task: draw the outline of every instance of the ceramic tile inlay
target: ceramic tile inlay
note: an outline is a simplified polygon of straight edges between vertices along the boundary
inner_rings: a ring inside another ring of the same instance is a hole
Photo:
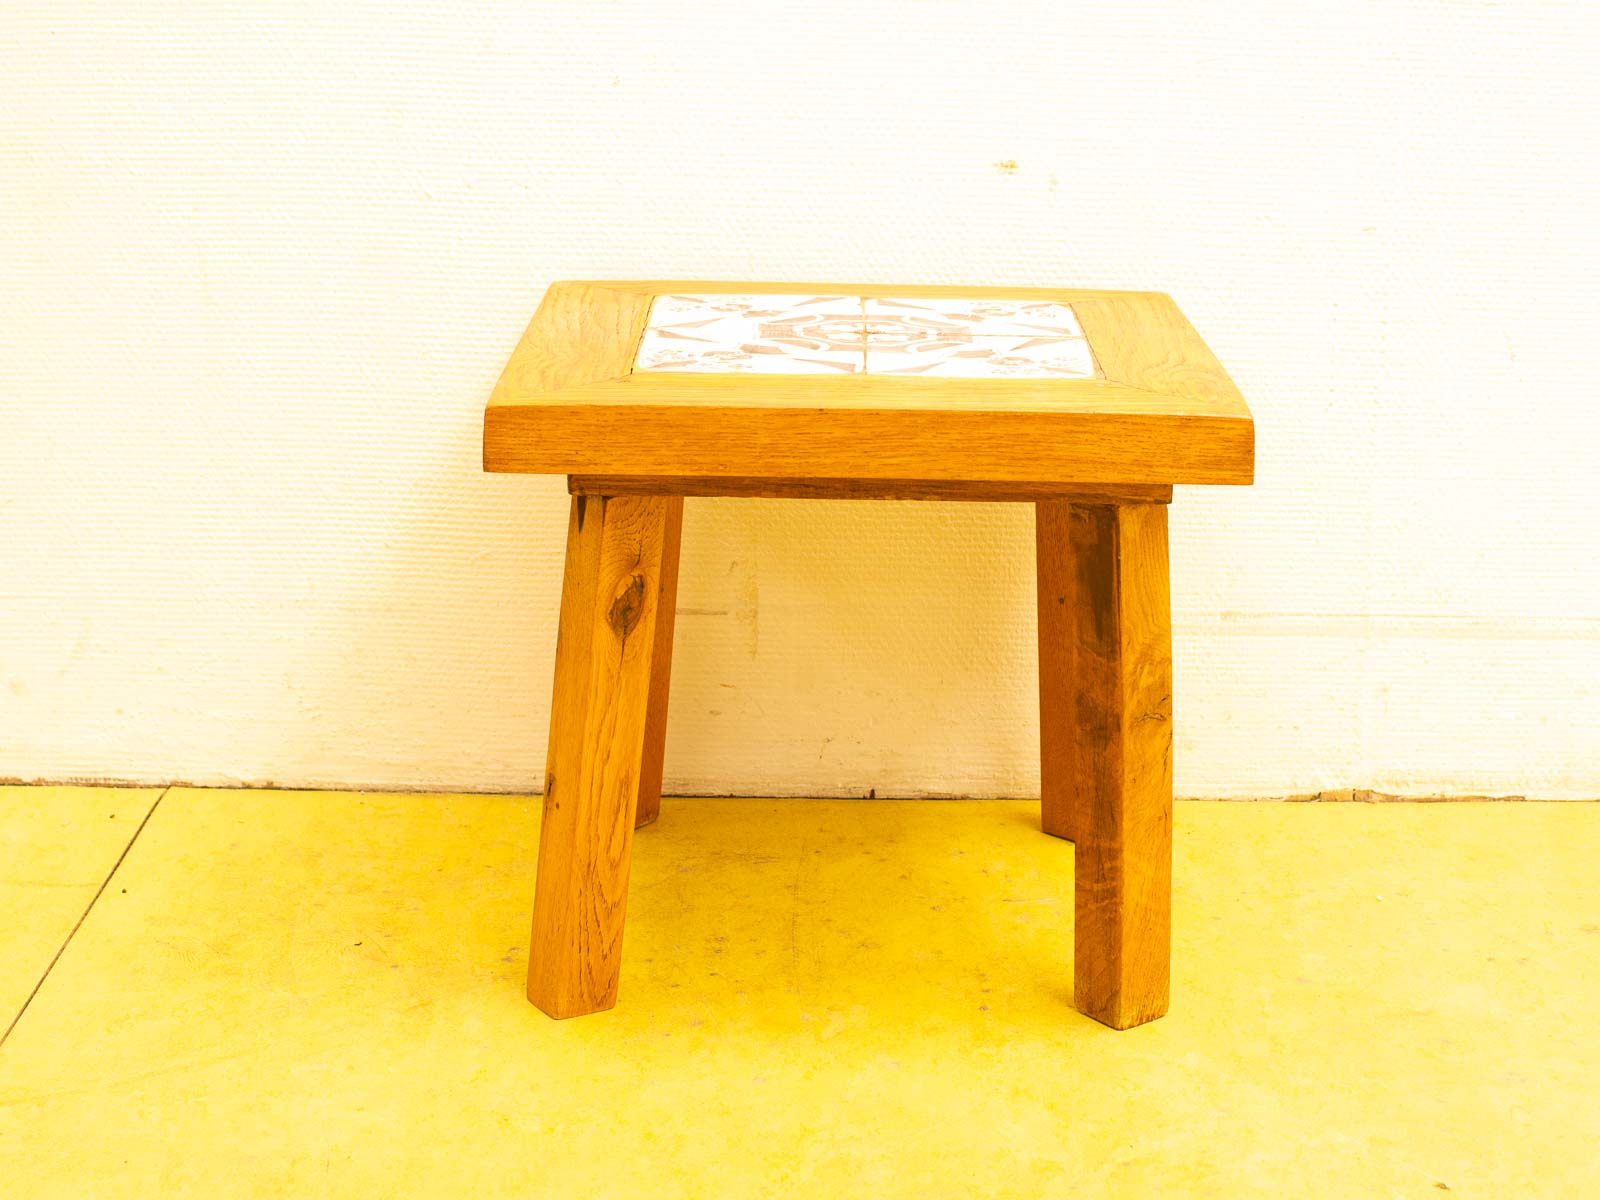
[[[635,361],[635,369],[651,371],[805,374],[894,374],[971,377],[1015,376],[1085,378],[1095,375],[1094,361],[1071,307],[1056,302],[998,298],[870,298],[848,295],[716,294],[659,296],[654,299]]]

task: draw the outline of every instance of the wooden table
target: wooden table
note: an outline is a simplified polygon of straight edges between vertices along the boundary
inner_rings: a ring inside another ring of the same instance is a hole
[[[617,997],[633,828],[658,816],[683,497],[690,496],[1024,501],[1036,505],[1043,831],[1075,842],[1075,999],[1080,1011],[1119,1029],[1154,1019],[1167,1011],[1171,850],[1171,680],[1166,507],[1174,484],[1250,484],[1253,474],[1254,423],[1239,392],[1169,296],[1139,292],[662,281],[553,284],[499,380],[484,415],[485,470],[567,474],[571,497],[528,978],[529,1000],[555,1018],[609,1009]]]

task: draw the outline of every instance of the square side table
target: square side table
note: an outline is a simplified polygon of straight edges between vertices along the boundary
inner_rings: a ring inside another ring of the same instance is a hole
[[[1137,292],[688,281],[555,283],[502,373],[484,416],[485,470],[567,475],[571,498],[527,988],[530,1001],[555,1018],[596,1012],[616,1003],[633,829],[658,816],[683,497],[696,496],[1019,501],[1036,505],[1043,831],[1075,842],[1075,1002],[1081,1011],[1118,1029],[1149,1021],[1167,1011],[1171,848],[1171,668],[1166,509],[1173,484],[1248,484],[1253,480],[1254,422],[1236,387],[1168,296]]]

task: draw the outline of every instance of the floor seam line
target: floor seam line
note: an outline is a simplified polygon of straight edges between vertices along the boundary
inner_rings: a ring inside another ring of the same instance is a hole
[[[0,1048],[4,1045],[23,1017],[57,963],[107,888],[158,806],[175,785],[169,784],[161,790],[141,820],[97,890],[48,964],[14,1017],[0,1036]]]

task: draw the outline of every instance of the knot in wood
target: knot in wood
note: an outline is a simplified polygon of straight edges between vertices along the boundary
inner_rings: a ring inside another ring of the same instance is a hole
[[[609,624],[620,637],[625,638],[636,628],[644,613],[646,582],[642,575],[634,574],[624,583],[614,600],[609,612]]]

